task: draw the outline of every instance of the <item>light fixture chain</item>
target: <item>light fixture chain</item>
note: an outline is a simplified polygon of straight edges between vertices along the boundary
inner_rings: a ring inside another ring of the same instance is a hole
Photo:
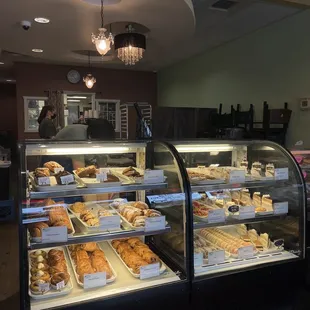
[[[103,0],[101,0],[101,28],[105,27],[104,26],[104,15],[103,4]]]

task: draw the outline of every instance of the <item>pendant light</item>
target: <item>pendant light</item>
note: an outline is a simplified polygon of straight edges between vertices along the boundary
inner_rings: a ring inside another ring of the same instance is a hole
[[[135,33],[135,29],[130,24],[126,28],[128,33],[119,34],[115,36],[115,49],[117,53],[118,58],[126,64],[124,65],[134,65],[141,60],[146,49],[146,39],[143,34]]]
[[[99,54],[103,56],[111,49],[111,43],[113,46],[114,42],[114,38],[111,32],[109,34],[107,38],[105,34],[105,32],[108,30],[104,28],[104,19],[103,4],[103,0],[101,0],[101,26],[99,29],[99,33],[97,36],[92,33],[91,38],[92,39],[92,43],[94,43]]]
[[[83,78],[83,82],[84,81],[87,88],[91,89],[94,85],[96,82],[96,78],[90,73],[89,73]],[[90,56],[90,52],[88,52],[89,71],[91,72],[91,67]]]

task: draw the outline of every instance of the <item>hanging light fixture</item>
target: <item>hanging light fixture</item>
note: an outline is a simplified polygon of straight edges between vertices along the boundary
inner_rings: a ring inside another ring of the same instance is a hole
[[[90,73],[88,74],[84,77],[83,76],[83,81],[84,81],[87,88],[91,89],[94,85],[96,82],[96,78]],[[89,69],[91,73],[91,67],[90,56],[90,52],[88,52],[88,55]]]
[[[120,34],[115,36],[115,50],[117,50],[117,55],[119,59],[125,63],[125,65],[134,65],[141,60],[146,49],[146,39],[144,35],[135,32],[131,24],[126,27],[127,33]]]
[[[94,43],[99,54],[103,56],[112,48],[110,46],[114,44],[114,38],[111,32],[109,34],[107,38],[105,34],[105,32],[108,30],[104,28],[104,21],[103,4],[103,0],[101,0],[101,27],[99,28],[99,32],[98,36],[97,36],[92,33],[91,37],[92,41],[92,43]]]

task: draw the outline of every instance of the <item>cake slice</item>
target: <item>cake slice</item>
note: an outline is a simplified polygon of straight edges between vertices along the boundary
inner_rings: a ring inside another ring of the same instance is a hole
[[[270,196],[271,195],[263,195],[262,198],[262,205],[261,205],[262,207],[267,209],[268,210],[272,210],[273,208],[273,202]]]
[[[259,239],[257,238],[259,237],[256,230],[254,229],[252,229],[248,231],[248,234],[252,242]]]
[[[262,235],[261,233],[258,239],[263,246],[264,248],[268,249],[270,246],[270,239],[268,234],[267,233],[263,233]]]
[[[262,170],[262,164],[259,162],[254,162],[252,165],[251,171],[251,175],[255,177],[259,177],[260,179]]]
[[[269,162],[266,166],[265,176],[268,177],[274,177],[275,173],[275,169],[274,164],[270,163]]]
[[[258,208],[262,206],[262,202],[261,193],[259,192],[254,192],[252,199],[253,205],[256,207],[254,208]]]

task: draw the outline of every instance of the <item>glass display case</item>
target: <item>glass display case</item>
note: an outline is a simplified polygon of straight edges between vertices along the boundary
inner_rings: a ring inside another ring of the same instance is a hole
[[[114,298],[123,299],[133,293],[137,300],[137,294],[161,288],[161,300],[168,294],[170,288],[175,285],[188,283],[189,279],[187,272],[190,263],[187,259],[185,242],[189,242],[186,232],[186,227],[189,201],[187,185],[182,165],[174,149],[163,143],[125,142],[87,142],[43,141],[27,141],[19,144],[20,162],[20,249],[21,309],[34,309],[87,307]],[[155,208],[154,200],[160,195],[173,195],[178,194],[178,207]],[[159,300],[154,294],[155,302]],[[170,241],[177,236],[177,240]]]
[[[296,163],[288,151],[277,144],[267,141],[192,141],[173,143],[181,158],[186,169],[191,192],[191,210],[193,217],[193,236],[192,243],[193,251],[194,279],[199,279],[238,272],[244,270],[255,269],[259,267],[297,260],[304,258],[305,252],[305,187],[301,173]]]

